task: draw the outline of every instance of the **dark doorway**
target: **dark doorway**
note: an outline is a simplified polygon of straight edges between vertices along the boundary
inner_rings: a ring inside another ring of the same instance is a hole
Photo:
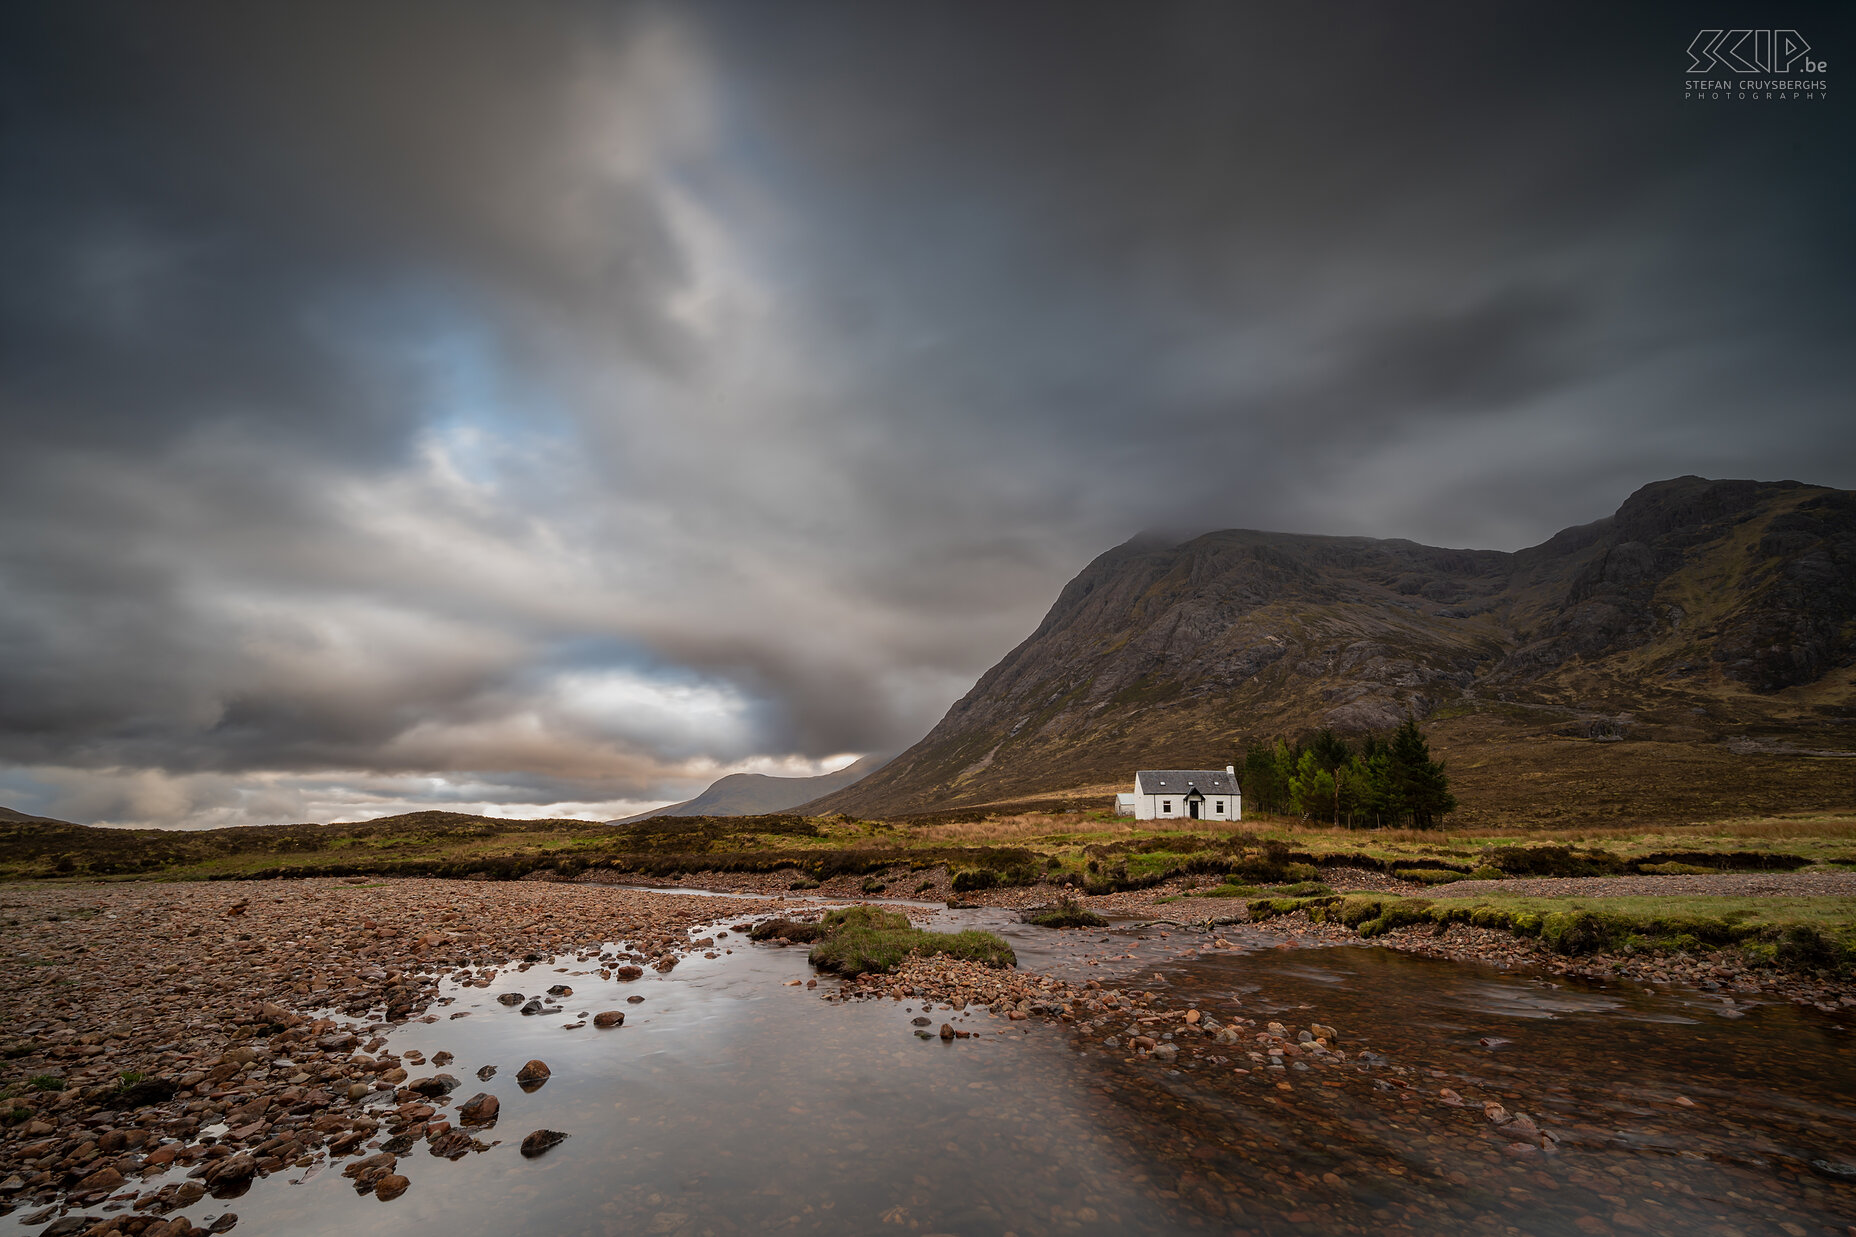
[[[1191,819],[1200,819],[1200,802],[1196,799],[1188,801],[1189,815]]]

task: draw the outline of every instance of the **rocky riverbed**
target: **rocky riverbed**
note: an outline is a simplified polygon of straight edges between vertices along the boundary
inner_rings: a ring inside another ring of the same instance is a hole
[[[1209,1087],[1210,1121],[1236,1104],[1292,1105],[1343,1092],[1402,1112],[1423,1078],[1427,1106],[1476,1113],[1475,1138],[1499,1140],[1501,1162],[1555,1152],[1566,1125],[1535,1117],[1546,1100],[1468,1069],[1418,1071],[1370,1047],[1372,1015],[1331,999],[1286,1003],[1241,981],[1262,954],[1358,942],[1346,929],[1292,918],[1241,924],[1242,900],[1182,899],[1176,886],[1085,900],[1100,913],[1127,917],[1113,930],[1018,929],[1009,903],[1049,900],[1051,889],[988,891],[995,909],[956,913],[910,908],[924,927],[996,926],[1014,933],[1023,966],[1007,971],[948,959],[912,960],[892,973],[845,983],[804,970],[804,949],[745,944],[741,930],[753,916],[815,914],[821,905],[796,895],[696,897],[574,883],[398,880],[8,887],[0,891],[0,971],[12,999],[0,1015],[9,1091],[0,1143],[0,1212],[43,1233],[183,1237],[236,1224],[228,1205],[273,1175],[308,1183],[326,1169],[361,1197],[403,1207],[434,1196],[420,1181],[419,1164],[474,1157],[504,1143],[546,1166],[596,1134],[576,1122],[606,1122],[579,1078],[579,1110],[520,1109],[551,1078],[548,1063],[510,1050],[542,1026],[625,1042],[652,1008],[638,992],[686,989],[685,974],[727,966],[736,948],[784,965],[788,1032],[806,1041],[805,1005],[880,1016],[856,1022],[987,1059],[1034,1044],[1046,1027],[1122,1079],[1114,1111],[1158,1110],[1181,1085]],[[1520,938],[1458,926],[1391,933],[1374,944],[1533,974],[1547,990],[1566,980],[1681,988],[1705,1000],[1709,1018],[1736,1019],[1770,1004],[1775,984],[1702,959],[1554,959]],[[1176,1184],[1161,1189],[1126,1165],[1128,1197],[1070,1207],[1111,1227],[1131,1223],[1145,1190],[1157,1232],[1237,1214],[1248,1198],[1239,1131],[1217,1148],[1197,1135],[1155,1142]],[[1338,1205],[1322,1174],[1282,1189],[1284,1214],[1321,1215]],[[1831,987],[1794,980],[1784,994],[1841,1017],[1856,1001]],[[764,1097],[770,1113],[801,1110],[813,1078]],[[743,1086],[791,1063],[778,1057],[740,1063]],[[656,1034],[684,1037],[687,1013],[658,1023]],[[933,1214],[919,1189],[896,1214]],[[670,1206],[645,1187],[635,1207]],[[1396,1168],[1375,1189],[1406,1190]],[[844,1051],[888,1055],[853,1037]],[[495,1130],[514,1102],[518,1128]],[[946,1066],[945,1089],[971,1086]],[[1385,957],[1378,948],[1318,952]]]
[[[565,884],[313,880],[297,882],[14,887],[0,888],[0,984],[8,994],[0,1029],[10,1083],[0,1144],[0,1204],[10,1210],[45,1210],[60,1196],[84,1204],[134,1201],[103,1230],[177,1237],[195,1229],[159,1217],[205,1196],[232,1197],[252,1178],[351,1152],[379,1139],[451,1138],[461,1155],[481,1146],[437,1115],[449,1087],[419,1079],[446,1064],[391,1052],[384,1032],[396,1022],[442,1019],[441,979],[486,987],[502,970],[573,952],[615,979],[669,970],[697,944],[689,929],[718,915],[762,906]],[[389,1192],[405,1188],[390,1150],[352,1166],[359,1184]]]

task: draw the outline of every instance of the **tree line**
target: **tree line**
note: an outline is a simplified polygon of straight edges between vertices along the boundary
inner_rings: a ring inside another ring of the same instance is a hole
[[[1356,746],[1327,728],[1292,743],[1279,737],[1274,744],[1251,744],[1245,748],[1241,783],[1246,808],[1357,827],[1407,824],[1415,828],[1431,828],[1456,807],[1443,764],[1431,759],[1427,743],[1415,722],[1408,719],[1388,738],[1368,735]]]

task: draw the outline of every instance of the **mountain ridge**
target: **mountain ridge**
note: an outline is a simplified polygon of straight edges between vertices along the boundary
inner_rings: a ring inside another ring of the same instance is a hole
[[[1783,778],[1714,768],[1713,749],[1733,739],[1825,752],[1853,749],[1856,647],[1856,493],[1803,484],[1681,477],[1640,487],[1613,513],[1516,552],[1445,548],[1398,540],[1222,529],[1174,544],[1140,536],[1100,554],[1065,586],[1035,631],[980,678],[926,737],[866,780],[802,805],[802,810],[881,816],[950,808],[1121,780],[1139,766],[1231,763],[1242,741],[1327,727],[1345,732],[1386,731],[1408,716],[1426,719],[1445,752],[1570,738],[1647,745],[1608,764],[1633,767],[1652,745],[1705,754],[1721,811],[1767,811],[1784,802]],[[1548,797],[1497,793],[1467,766],[1457,781],[1472,819],[1521,806],[1528,818],[1554,817]],[[1597,799],[1618,800],[1617,775],[1586,751],[1570,762],[1604,784]],[[1837,776],[1804,775],[1809,803],[1835,800]],[[1706,810],[1706,796],[1673,794],[1666,810]],[[1603,818],[1632,805],[1594,802],[1578,811]]]
[[[849,786],[880,769],[890,757],[886,754],[871,754],[833,772],[809,777],[794,778],[748,773],[726,775],[689,800],[604,823],[616,825],[628,824],[663,816],[741,816],[784,812],[799,804]]]

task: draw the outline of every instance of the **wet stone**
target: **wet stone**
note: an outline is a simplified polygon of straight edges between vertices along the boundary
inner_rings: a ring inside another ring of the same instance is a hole
[[[540,1129],[532,1132],[524,1138],[520,1146],[521,1154],[527,1158],[533,1158],[542,1154],[566,1140],[570,1136],[562,1132],[545,1129]]]
[[[496,1119],[500,1109],[500,1102],[495,1096],[487,1093],[480,1093],[472,1097],[459,1107],[458,1114],[460,1121],[466,1124],[488,1124]]]
[[[457,1078],[448,1074],[441,1073],[433,1076],[414,1080],[408,1084],[408,1089],[427,1097],[440,1097],[448,1094],[460,1085]]]

